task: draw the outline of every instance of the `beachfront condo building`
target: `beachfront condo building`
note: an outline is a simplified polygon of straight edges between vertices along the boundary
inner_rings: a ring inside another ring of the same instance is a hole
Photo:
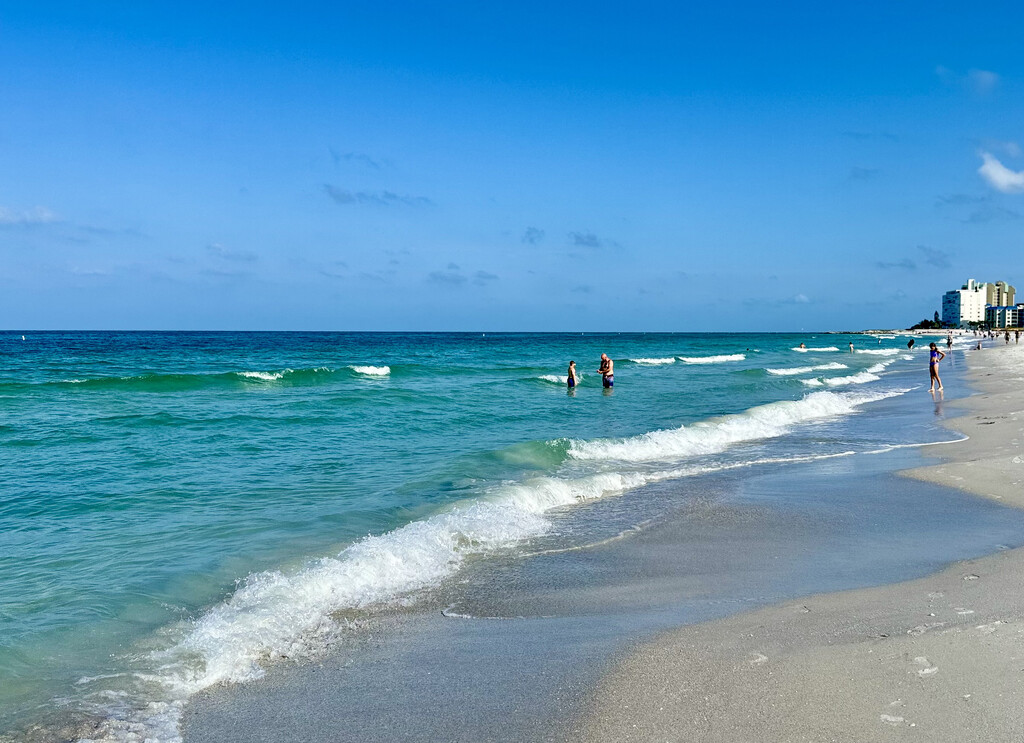
[[[1024,304],[1013,306],[990,306],[986,307],[986,325],[991,328],[1018,328],[1024,326]]]
[[[986,292],[986,304],[996,307],[1011,307],[1015,305],[1015,288],[1002,281],[998,281],[993,284],[982,284]]]
[[[985,308],[987,304],[987,284],[980,284],[973,279],[969,279],[959,290],[950,290],[943,295],[941,317],[944,325],[956,327],[965,327],[972,323],[985,323]]]
[[[1014,327],[1016,326],[1003,324],[1007,318],[1018,318],[1015,314],[1015,287],[1001,280],[993,283],[978,282],[973,279],[969,279],[959,290],[952,290],[945,293],[942,299],[942,321],[944,325],[955,327],[966,327],[973,323],[980,324],[984,323],[994,327]],[[1000,324],[993,324],[987,315],[987,308],[1006,310],[1001,314],[997,313],[992,316],[1001,320]]]

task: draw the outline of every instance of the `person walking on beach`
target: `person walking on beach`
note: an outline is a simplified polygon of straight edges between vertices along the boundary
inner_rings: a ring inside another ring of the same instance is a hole
[[[945,354],[938,350],[936,345],[933,341],[930,345],[930,358],[929,362],[930,380],[930,386],[929,391],[934,392],[937,384],[937,390],[942,390],[943,388],[938,372],[938,365],[941,360],[945,358]]]
[[[567,385],[570,390],[574,389],[577,385],[579,381],[575,361],[571,359],[567,371]]]
[[[614,384],[613,361],[604,353],[602,353],[600,366],[597,371],[602,375],[602,383],[604,388],[612,388]]]
[[[946,343],[947,347],[947,351],[951,351],[953,343],[952,333],[947,336],[947,341]]]

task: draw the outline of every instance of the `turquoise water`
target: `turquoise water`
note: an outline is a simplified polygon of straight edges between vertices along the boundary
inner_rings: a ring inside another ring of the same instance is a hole
[[[102,721],[97,737],[114,739],[129,726],[171,740],[187,697],[216,682],[255,679],[274,658],[313,656],[340,631],[339,614],[405,603],[456,574],[465,559],[496,551],[515,551],[551,528],[545,513],[594,498],[622,495],[647,483],[764,462],[833,456],[926,440],[936,433],[924,425],[877,425],[886,402],[922,386],[924,351],[909,359],[904,339],[853,335],[547,334],[74,333],[0,334],[0,731],[58,710]],[[615,389],[603,390],[596,369],[602,351],[616,360]],[[576,359],[584,381],[573,394],[562,383],[568,359]]]

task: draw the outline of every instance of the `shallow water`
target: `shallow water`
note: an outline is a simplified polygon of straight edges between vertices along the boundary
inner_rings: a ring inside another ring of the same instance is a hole
[[[580,501],[620,496],[661,481],[866,451],[941,438],[927,415],[908,415],[890,402],[923,385],[924,351],[908,359],[902,338],[881,341],[861,335],[559,335],[160,333],[28,333],[0,337],[0,730],[61,710],[103,720],[100,738],[130,724],[173,738],[182,705],[196,692],[217,682],[255,679],[274,658],[313,655],[337,633],[336,613],[390,607],[452,578],[473,555],[536,550],[538,540],[555,547],[573,542],[571,506]],[[616,360],[615,390],[605,392],[594,369],[603,350]],[[575,358],[585,379],[573,395],[558,381],[569,358]]]

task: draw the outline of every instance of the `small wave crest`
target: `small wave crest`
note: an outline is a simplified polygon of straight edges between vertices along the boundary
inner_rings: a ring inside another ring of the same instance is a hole
[[[835,352],[839,351],[839,348],[835,346],[830,346],[826,347],[795,347],[790,350],[803,353],[810,352]]]
[[[860,349],[856,350],[856,353],[861,354],[888,356],[892,356],[897,354],[901,351],[898,349],[885,348],[881,349]]]
[[[732,354],[692,357],[678,356],[679,360],[688,364],[713,364],[746,360],[745,354],[739,353],[737,354]]]
[[[348,368],[360,375],[376,377],[387,376],[391,374],[391,368],[388,366],[365,366],[353,365]]]
[[[287,373],[292,371],[289,369],[282,372],[273,372],[247,371],[237,372],[237,376],[249,379],[256,379],[266,381],[274,381],[282,378]]]
[[[567,376],[562,376],[547,374],[538,376],[536,379],[547,382],[566,385],[568,381]]]
[[[812,386],[820,386],[825,385],[834,387],[855,384],[862,384],[879,380],[880,377],[869,371],[865,371],[849,376],[801,380],[805,385]]]
[[[798,375],[803,374],[810,373],[814,371],[837,370],[848,368],[847,365],[836,362],[832,362],[826,364],[802,367],[790,368],[766,368],[766,372],[773,375],[784,376]]]
[[[626,359],[626,360],[636,364],[647,365],[665,365],[675,363],[675,358],[671,357],[665,358],[642,358]]]

